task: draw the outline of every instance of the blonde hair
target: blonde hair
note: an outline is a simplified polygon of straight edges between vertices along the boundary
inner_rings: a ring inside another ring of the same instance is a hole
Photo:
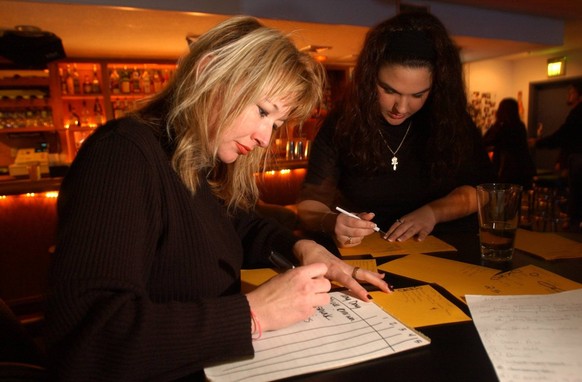
[[[226,20],[203,35],[190,47],[190,52],[180,59],[175,75],[164,91],[137,113],[144,119],[164,124],[173,147],[171,162],[173,167],[189,190],[195,195],[201,174],[207,177],[216,196],[223,201],[230,211],[234,208],[250,209],[258,200],[258,191],[254,177],[266,155],[268,150],[254,150],[246,156],[240,156],[235,162],[228,164],[220,162],[217,156],[219,139],[246,107],[259,101],[260,97],[281,98],[291,107],[287,123],[299,123],[308,118],[321,100],[325,77],[323,68],[308,55],[298,50],[290,39],[277,30],[263,26],[255,18],[240,16]]]

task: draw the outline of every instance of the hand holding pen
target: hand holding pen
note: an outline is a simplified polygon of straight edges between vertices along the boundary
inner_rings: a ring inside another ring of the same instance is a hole
[[[359,216],[345,210],[339,207],[336,207],[336,210],[340,212],[341,214],[360,220],[364,220]],[[347,239],[348,238],[344,245],[348,245],[359,244],[355,238],[354,236],[346,235]],[[376,224],[375,226],[367,228],[368,229],[372,229],[380,234],[383,238],[386,236],[386,232],[382,231]],[[365,228],[356,228],[359,229],[367,229]],[[369,222],[372,223],[374,222]]]

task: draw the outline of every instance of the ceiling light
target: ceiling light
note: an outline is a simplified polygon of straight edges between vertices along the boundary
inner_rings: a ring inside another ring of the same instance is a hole
[[[565,71],[566,57],[559,57],[557,58],[552,58],[547,60],[547,73],[548,77],[562,76],[565,75]]]

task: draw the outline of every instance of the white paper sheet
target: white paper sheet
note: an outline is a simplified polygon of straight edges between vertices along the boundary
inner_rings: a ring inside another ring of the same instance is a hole
[[[485,348],[501,382],[526,381],[582,381],[582,289],[547,295],[494,296],[468,295],[466,297],[473,319]]]
[[[284,329],[263,334],[261,339],[253,342],[255,355],[252,359],[223,364],[205,369],[206,377],[212,381],[269,381],[312,372],[333,369],[400,352],[429,344],[430,340],[414,330],[407,327],[372,302],[366,303],[341,292],[332,292],[331,303],[318,309],[317,313],[308,320]]]

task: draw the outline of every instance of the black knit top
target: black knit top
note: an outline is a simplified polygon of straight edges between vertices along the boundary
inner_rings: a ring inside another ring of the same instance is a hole
[[[51,293],[46,317],[48,349],[53,371],[59,380],[90,381],[172,380],[193,374],[200,375],[202,368],[214,362],[252,355],[251,322],[248,301],[240,292],[240,270],[243,265],[262,261],[272,248],[288,254],[296,240],[290,233],[273,222],[256,218],[253,214],[240,212],[236,217],[228,217],[221,203],[213,196],[205,179],[194,197],[171,168],[166,147],[152,130],[131,119],[123,119],[103,125],[84,143],[62,184],[58,202],[59,219],[57,248],[51,273]]]

